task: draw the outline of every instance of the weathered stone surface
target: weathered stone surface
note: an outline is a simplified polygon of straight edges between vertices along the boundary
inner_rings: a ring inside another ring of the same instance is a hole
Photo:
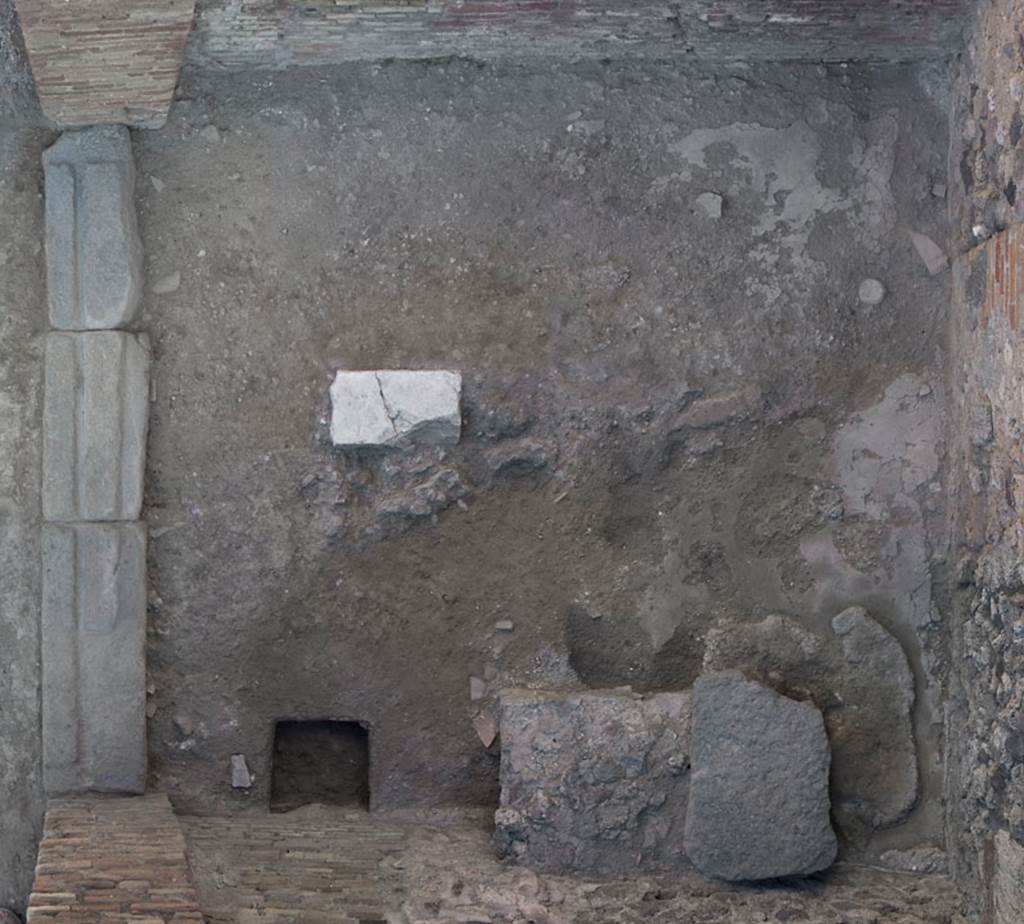
[[[644,698],[625,689],[579,693],[510,690],[502,692],[500,705],[501,799],[496,818],[495,840],[500,853],[540,870],[576,873],[622,873],[639,868],[668,868],[685,864],[681,833],[685,815],[691,698],[689,692],[663,693]]]
[[[146,337],[111,331],[82,333],[50,333],[46,345],[43,452],[43,511],[46,521],[100,521],[137,519],[141,508],[148,409],[149,347]]]
[[[848,835],[900,822],[914,805],[918,788],[918,769],[912,722],[915,695],[912,672],[900,643],[860,607],[851,607],[832,619],[832,637],[809,632],[793,620],[775,614],[756,624],[723,623],[709,631],[704,660],[705,671],[737,670],[789,697],[813,701],[824,714],[832,750],[831,796],[837,825]]]
[[[995,867],[992,888],[995,917],[994,924],[1020,924],[1024,919],[1024,846],[1016,841],[1005,831],[999,831],[995,837]]]
[[[142,253],[133,198],[135,174],[129,131],[124,126],[104,126],[66,133],[44,153],[45,172],[47,276],[50,324],[62,330],[108,329],[129,326],[135,319],[141,294]]]
[[[731,881],[754,880],[809,874],[828,867],[836,858],[837,842],[830,824],[828,785],[830,753],[822,715],[811,705],[790,700],[734,671],[699,677],[693,690],[692,770],[685,833],[686,852],[696,867],[707,875]]]
[[[146,614],[145,531],[141,523],[45,525],[43,529],[42,682],[44,781],[50,794],[78,791],[143,792],[145,787],[145,618]]]
[[[331,434],[333,445],[345,448],[401,446],[411,444],[442,446],[457,444],[461,430],[461,375],[455,372],[435,370],[382,370],[376,371],[338,372],[331,388],[332,413]]]

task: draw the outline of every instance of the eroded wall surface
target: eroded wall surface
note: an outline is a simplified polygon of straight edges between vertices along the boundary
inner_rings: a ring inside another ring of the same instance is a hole
[[[147,257],[145,319],[156,353],[145,515],[150,527],[150,779],[187,812],[233,811],[267,803],[275,719],[356,718],[371,725],[371,799],[377,808],[496,802],[498,746],[484,747],[476,728],[493,716],[500,687],[687,689],[700,671],[710,630],[781,613],[827,644],[834,615],[860,604],[900,642],[913,667],[919,794],[883,833],[852,825],[843,833],[848,853],[941,843],[940,692],[945,679],[946,602],[933,577],[944,558],[942,367],[948,273],[929,276],[906,231],[945,240],[945,100],[933,92],[942,75],[819,67],[709,74],[656,64],[494,65],[454,62],[366,65],[239,78],[188,77],[165,130],[138,136],[140,214]],[[462,371],[464,428],[457,448],[377,455],[331,450],[327,391],[337,369],[444,368]],[[231,754],[244,754],[254,777],[251,789],[231,788]],[[857,295],[864,278],[881,280],[888,295],[872,306]],[[723,198],[720,218],[696,201],[707,192]]]
[[[949,710],[950,748],[948,789],[954,869],[968,895],[977,896],[983,921],[1012,922],[1024,914],[1024,887],[1019,873],[1024,861],[1024,570],[1024,534],[1019,513],[1024,504],[1024,467],[1021,460],[1022,384],[1021,300],[1024,295],[1024,217],[1016,192],[1024,150],[1021,138],[1024,67],[1019,50],[1024,28],[1024,3],[984,3],[973,40],[961,66],[954,98],[950,164],[953,219],[959,223],[954,241],[959,250],[951,322],[950,488],[954,504],[953,560],[955,567],[953,662],[957,668]]]
[[[43,805],[39,723],[39,484],[43,333],[46,325],[42,226],[41,165],[40,156],[45,140],[39,133],[0,130],[0,576],[0,833],[0,906],[23,908],[34,872],[36,843],[42,824]]]

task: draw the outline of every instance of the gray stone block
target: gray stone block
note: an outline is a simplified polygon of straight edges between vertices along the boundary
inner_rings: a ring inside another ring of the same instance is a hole
[[[917,800],[919,777],[913,727],[914,679],[901,643],[860,607],[850,607],[833,618],[831,634],[812,633],[790,618],[773,615],[758,623],[725,622],[708,631],[703,666],[705,672],[735,670],[782,693],[812,701],[824,714],[832,752],[831,797],[836,824],[848,839],[862,837],[866,832],[901,822]]]
[[[47,271],[50,324],[55,328],[67,330],[109,329],[129,326],[136,317],[142,288],[142,253],[134,202],[134,166],[129,131],[123,126],[109,125],[66,133],[44,153]]]
[[[693,689],[692,769],[685,832],[686,851],[694,865],[706,875],[730,881],[756,880],[812,874],[829,866],[835,858],[838,845],[829,820],[829,746],[821,713],[812,705],[791,700],[749,680],[736,671],[699,677]]]
[[[79,791],[142,792],[145,787],[145,624],[146,620],[145,531],[141,523],[44,525],[42,541],[43,573],[42,627],[42,708],[44,783],[49,794]]]
[[[331,435],[334,445],[344,448],[395,447],[409,445],[449,446],[458,444],[461,431],[461,375],[456,372],[437,370],[381,370],[377,371],[339,371],[330,390],[332,406]]]
[[[149,351],[146,337],[113,331],[81,333],[50,333],[46,346],[43,451],[43,514],[48,522],[136,520],[141,510],[149,394]]]
[[[687,866],[682,844],[687,792],[691,698],[688,692],[657,694],[644,698],[626,689],[575,693],[509,690],[500,697],[501,794],[494,838],[500,854],[544,871],[589,874],[621,874],[640,869],[669,869]]]

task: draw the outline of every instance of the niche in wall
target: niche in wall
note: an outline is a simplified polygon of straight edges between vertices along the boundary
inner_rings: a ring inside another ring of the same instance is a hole
[[[320,803],[368,809],[370,796],[369,775],[369,731],[364,724],[354,721],[312,720],[283,720],[276,723],[273,750],[270,810],[276,812],[288,811],[310,803]]]

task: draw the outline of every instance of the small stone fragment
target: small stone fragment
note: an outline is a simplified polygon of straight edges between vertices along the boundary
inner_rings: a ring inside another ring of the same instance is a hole
[[[830,822],[829,780],[830,750],[822,715],[813,705],[792,700],[749,680],[737,671],[700,676],[694,686],[690,792],[683,839],[689,859],[704,874],[730,882],[807,875],[827,868],[835,859],[838,844]]]
[[[723,198],[719,194],[711,192],[705,192],[698,196],[695,203],[700,207],[708,218],[715,219],[721,218],[723,210]]]
[[[514,623],[510,620],[500,620],[495,622],[495,630],[501,632],[510,632],[514,631]]]
[[[475,701],[484,698],[486,687],[485,680],[474,676],[470,678],[470,698]]]
[[[863,304],[875,306],[881,303],[884,299],[886,295],[886,290],[884,284],[877,279],[867,278],[862,281],[859,288],[859,299]]]
[[[173,720],[174,725],[183,737],[187,737],[191,735],[193,730],[193,722],[188,716],[182,715],[176,715]]]
[[[235,754],[231,756],[232,787],[236,789],[247,789],[251,788],[253,781],[244,755],[240,754]]]
[[[152,185],[156,192],[159,193],[163,191],[165,187],[165,182],[155,176],[151,175],[149,178]]]
[[[489,748],[493,743],[497,736],[497,727],[493,717],[485,714],[481,714],[474,719],[472,724],[481,742],[485,748]]]
[[[909,236],[919,256],[924,263],[930,275],[935,275],[948,268],[948,258],[944,251],[928,236],[918,232],[910,231]]]
[[[177,291],[180,286],[181,278],[180,270],[159,279],[152,287],[153,294],[168,294]]]
[[[200,131],[200,135],[207,141],[211,143],[216,143],[220,141],[220,133],[218,128],[214,125],[209,125]]]
[[[937,182],[932,185],[931,193],[935,198],[945,199],[947,195],[948,189],[945,183]]]

